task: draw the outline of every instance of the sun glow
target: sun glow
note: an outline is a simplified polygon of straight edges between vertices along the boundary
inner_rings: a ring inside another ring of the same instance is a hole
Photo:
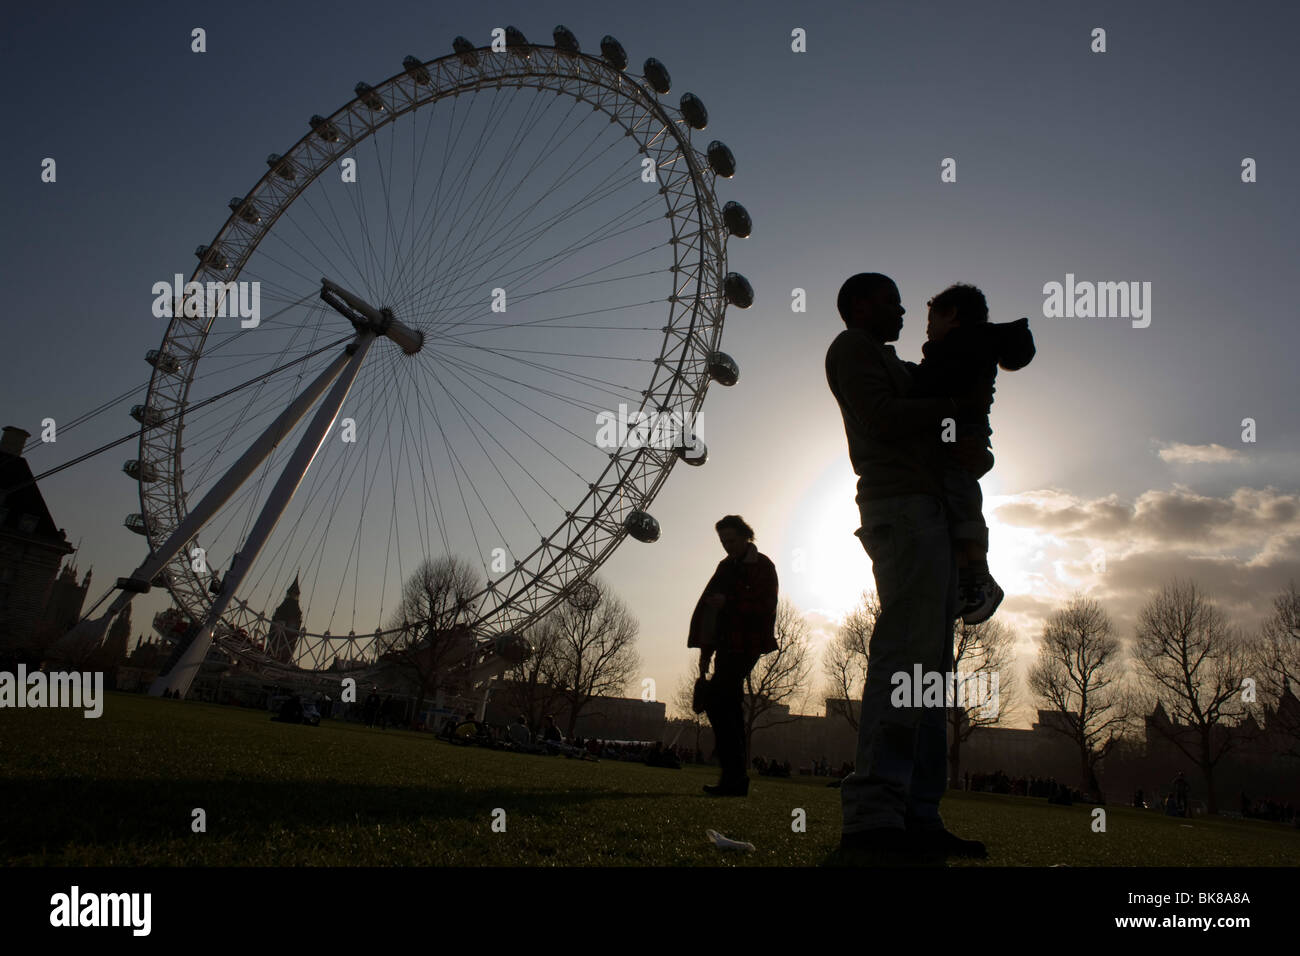
[[[801,610],[839,622],[858,603],[864,590],[875,590],[869,557],[854,533],[860,524],[856,502],[856,478],[845,461],[836,461],[820,473],[796,499],[778,554],[771,555],[778,565],[782,594],[792,599]],[[1004,523],[997,518],[996,508],[1021,496],[1001,494],[1001,484],[991,474],[982,481],[985,491],[985,517],[990,529],[989,568],[1008,596],[1051,601],[1076,589],[1087,590],[1098,578],[1088,563],[1089,555],[1066,548],[1053,535],[1036,528]]]
[[[875,590],[869,559],[855,533],[860,524],[855,500],[856,478],[843,456],[826,469],[799,495],[791,512],[791,519],[785,530],[778,566],[783,594],[792,599],[801,610],[821,615],[837,623],[858,603],[864,590]]]

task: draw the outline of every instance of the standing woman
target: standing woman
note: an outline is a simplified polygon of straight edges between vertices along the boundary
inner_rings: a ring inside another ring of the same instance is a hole
[[[749,788],[743,708],[744,683],[761,655],[778,649],[775,634],[778,582],[775,566],[753,543],[754,531],[739,515],[726,515],[714,525],[727,556],[720,563],[697,604],[691,620],[688,648],[700,648],[700,681],[706,680],[710,659],[714,662],[713,678],[697,688],[697,699],[703,695],[703,707],[713,728],[721,770],[720,783],[703,788],[710,796],[746,796]]]

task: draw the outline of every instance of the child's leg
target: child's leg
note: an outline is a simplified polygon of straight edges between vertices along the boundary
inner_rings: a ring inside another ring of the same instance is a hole
[[[982,518],[982,497],[978,482],[969,472],[950,466],[945,470],[944,481],[945,496],[949,514],[949,525],[959,572],[960,584],[964,586],[969,583],[970,574],[982,568],[987,571],[986,547],[987,531]]]
[[[982,513],[982,493],[978,479],[990,470],[992,459],[985,435],[959,435],[958,444],[964,453],[963,460],[970,460],[985,452],[986,464],[975,473],[951,463],[945,475],[945,489],[949,503],[951,528],[959,569],[964,568],[963,582],[984,580],[988,575],[987,553],[988,549],[988,529]]]
[[[987,560],[988,530],[982,514],[982,496],[977,475],[959,468],[949,467],[945,472],[945,489],[950,511],[950,532],[954,542],[954,550],[959,556],[959,588],[963,602],[961,621],[973,626],[988,620],[996,611],[1004,594],[989,572]]]

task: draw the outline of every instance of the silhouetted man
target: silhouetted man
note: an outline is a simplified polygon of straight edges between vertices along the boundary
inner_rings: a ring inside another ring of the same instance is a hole
[[[906,398],[912,388],[911,369],[887,343],[898,340],[905,312],[895,282],[879,273],[860,273],[845,281],[838,295],[838,310],[847,328],[832,342],[826,357],[826,378],[842,412],[850,458],[856,473],[861,526],[856,533],[871,559],[881,610],[869,643],[869,664],[860,717],[856,770],[842,781],[842,849],[871,851],[887,861],[936,860],[945,855],[986,856],[983,843],[959,839],[945,829],[938,808],[946,783],[946,707],[916,706],[910,695],[901,707],[892,705],[892,675],[902,672],[911,678],[918,663],[923,673],[950,674],[953,664],[953,622],[959,611],[956,562],[944,503],[942,421],[970,408],[988,408],[991,387],[965,398]]]

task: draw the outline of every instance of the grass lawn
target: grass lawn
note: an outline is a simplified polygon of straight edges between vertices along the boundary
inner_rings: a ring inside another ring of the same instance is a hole
[[[7,710],[0,715],[0,859],[11,865],[718,865],[805,866],[842,863],[837,848],[840,823],[839,791],[826,786],[825,778],[754,779],[749,799],[708,799],[699,788],[717,777],[713,768],[661,769],[613,761],[590,762],[452,746],[427,735],[326,721],[318,728],[272,723],[265,712],[111,693],[98,720],[70,710]],[[1107,807],[1106,833],[1092,832],[1090,806],[1054,807],[1039,799],[952,792],[942,806],[950,830],[987,842],[991,860],[951,862],[963,866],[1293,866],[1300,863],[1300,830],[1262,822],[1168,818],[1151,811]],[[757,846],[748,854],[717,850],[704,834],[710,828]],[[190,830],[194,807],[206,810],[206,834]],[[806,811],[806,833],[792,832],[793,810]],[[504,809],[506,832],[492,832],[495,809]]]

